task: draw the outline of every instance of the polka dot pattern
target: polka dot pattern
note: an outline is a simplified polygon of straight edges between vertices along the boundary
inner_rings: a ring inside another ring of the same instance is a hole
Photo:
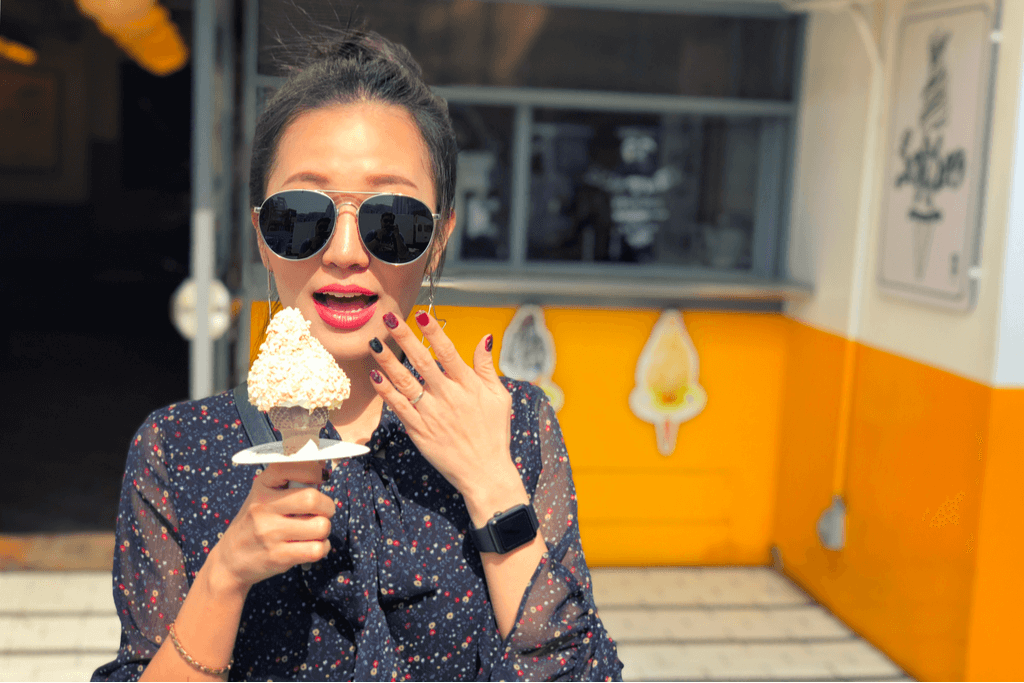
[[[305,570],[299,566],[255,585],[247,597],[239,627],[230,679],[365,680],[621,680],[621,666],[615,646],[599,619],[579,535],[571,470],[559,426],[543,392],[529,384],[505,380],[513,398],[512,455],[535,508],[548,549],[527,588],[513,631],[502,640],[496,626],[479,554],[467,533],[471,520],[459,493],[422,457],[395,414],[386,408],[369,444],[371,455],[339,461],[322,490],[336,501],[329,556]],[[230,392],[203,400],[173,405],[151,414],[132,440],[122,487],[113,575],[115,603],[123,626],[118,658],[95,672],[97,680],[136,680],[161,645],[196,574],[246,498],[257,468],[231,464],[231,455],[250,444]],[[320,436],[339,438],[330,423]]]

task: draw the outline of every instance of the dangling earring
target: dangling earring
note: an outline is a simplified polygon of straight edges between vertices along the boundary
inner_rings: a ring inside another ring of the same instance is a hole
[[[272,272],[268,270],[267,273],[267,290],[268,312],[268,324],[273,315],[272,302]]]
[[[428,314],[436,320],[443,330],[446,327],[447,321],[446,319],[438,319],[435,314],[434,307],[434,300],[436,283],[432,273],[428,280]],[[432,347],[425,339],[425,335],[421,335],[421,341],[428,350]]]
[[[440,325],[443,330],[447,323],[447,319],[441,319],[437,318],[434,308],[435,283],[431,280],[428,293],[428,314],[436,320]]]

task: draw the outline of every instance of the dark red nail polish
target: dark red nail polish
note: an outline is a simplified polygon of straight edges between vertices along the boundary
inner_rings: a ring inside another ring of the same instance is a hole
[[[322,482],[327,482],[331,475],[331,470],[326,463],[322,467],[321,475],[322,477]]]
[[[382,343],[375,337],[370,340],[369,345],[375,353],[382,353],[383,349]]]
[[[375,370],[371,370],[370,375],[371,380],[377,384],[381,384],[383,381],[383,377],[379,371]]]
[[[493,335],[489,334],[486,338],[484,347],[486,352],[491,352],[493,344]]]
[[[415,316],[417,323],[422,327],[426,326],[429,322],[430,319],[428,314],[424,311],[420,311]]]
[[[398,319],[394,314],[389,312],[383,316],[383,320],[385,324],[389,329],[393,329],[397,328],[398,324]]]

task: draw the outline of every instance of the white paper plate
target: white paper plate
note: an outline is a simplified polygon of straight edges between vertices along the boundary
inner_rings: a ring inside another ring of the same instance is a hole
[[[232,458],[233,464],[262,464],[326,460],[355,457],[369,452],[367,446],[337,440],[320,438],[319,443],[319,449],[311,440],[296,454],[286,457],[283,452],[283,442],[278,441],[262,444],[239,451]]]

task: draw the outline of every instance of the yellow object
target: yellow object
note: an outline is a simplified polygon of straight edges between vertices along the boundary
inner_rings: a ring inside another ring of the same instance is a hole
[[[686,341],[676,327],[669,327],[656,341],[651,357],[651,362],[644,374],[644,385],[650,392],[654,401],[659,407],[672,408],[682,405],[691,379],[690,354]]]
[[[592,566],[689,565],[768,565],[770,546],[779,546],[786,573],[850,626],[920,680],[1019,680],[1022,672],[1016,653],[1024,594],[1019,575],[1024,559],[1018,484],[1024,479],[1024,389],[996,389],[858,342],[854,342],[846,489],[848,511],[847,546],[838,553],[821,547],[815,523],[833,493],[836,440],[840,437],[844,376],[850,377],[848,340],[779,315],[704,311],[686,312],[683,320],[700,357],[700,382],[711,399],[699,419],[682,424],[673,457],[660,457],[652,427],[632,414],[626,401],[636,382],[635,363],[660,312],[545,308],[546,321],[559,351],[553,380],[566,391],[566,404],[558,416],[569,452],[578,493],[580,528],[587,559]],[[438,307],[438,316],[448,320],[446,330],[467,362],[480,338],[493,332],[497,351],[514,309]],[[266,302],[254,304],[252,321],[266,320]]]
[[[189,52],[167,10],[154,0],[76,0],[80,10],[95,21],[102,32],[109,37],[142,67],[158,76],[166,76],[179,70],[188,63]]]
[[[1022,478],[1024,390],[993,388],[936,368],[856,342],[847,451],[846,499],[848,506],[847,544],[841,553],[823,549],[815,533],[815,520],[831,499],[835,476],[830,450],[840,434],[848,340],[792,320],[788,368],[785,376],[774,534],[787,573],[846,623],[920,680],[1019,680],[1022,670],[1015,653],[1024,594],[1019,578],[1024,552],[1019,521],[1020,482]]]
[[[784,317],[769,314],[700,312],[682,314],[700,357],[701,383],[711,398],[700,418],[682,424],[673,457],[663,457],[658,450],[656,429],[633,414],[627,400],[636,383],[635,364],[661,311],[591,310],[544,308],[545,320],[559,350],[552,381],[565,391],[565,405],[558,414],[578,489],[580,526],[588,562],[595,566],[671,564],[767,564],[769,555],[779,419],[788,325]],[[472,364],[472,353],[485,334],[494,334],[494,357],[498,359],[504,331],[511,322],[516,309],[437,306],[436,317],[448,320],[445,331],[468,364]],[[259,339],[268,314],[265,300],[252,303],[253,339]],[[252,359],[259,345],[250,345]]]
[[[0,56],[16,63],[28,66],[34,65],[38,59],[38,53],[33,49],[21,43],[0,36]]]
[[[1020,616],[1024,611],[1024,590],[1021,586],[1021,569],[1024,565],[1024,535],[1021,530],[1021,499],[1020,482],[1024,481],[1024,428],[1020,417],[1024,414],[1024,389],[992,389],[988,414],[984,461],[984,475],[979,485],[981,491],[978,529],[973,564],[973,587],[968,633],[965,680],[1020,680],[1024,675],[1024,666],[1015,652],[1020,642]]]
[[[271,305],[266,301],[258,301],[251,304],[250,313],[250,344],[249,364],[250,368],[259,353],[259,349],[264,339],[266,330],[271,317],[283,308],[281,301],[274,301]]]

